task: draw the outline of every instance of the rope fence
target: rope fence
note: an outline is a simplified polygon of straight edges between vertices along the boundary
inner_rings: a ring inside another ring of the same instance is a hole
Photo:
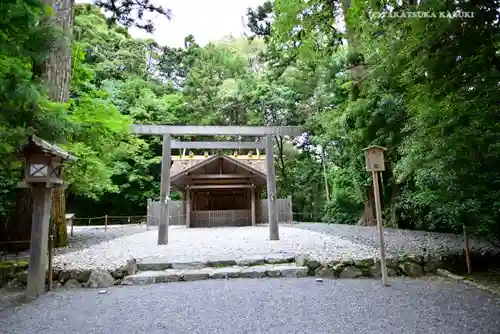
[[[71,227],[70,234],[73,237],[73,227],[94,226],[104,226],[104,230],[106,231],[109,225],[124,225],[145,224],[148,229],[150,224],[152,226],[157,226],[158,222],[156,217],[145,215],[115,216],[109,215],[102,215],[104,216],[88,217],[74,217],[66,219],[67,223],[67,227]],[[293,212],[292,216],[293,218],[291,223],[303,221],[319,221],[313,217],[318,217],[318,213],[302,212]],[[187,215],[182,213],[180,214],[175,214],[170,216],[170,221],[171,225],[184,225],[183,221],[184,221]],[[23,240],[19,241],[0,241],[0,244],[5,244],[10,243],[10,244],[31,242],[29,240]],[[182,223],[173,224],[173,218],[177,218],[178,216]],[[148,216],[151,220],[148,224]]]
[[[138,215],[122,216],[102,215],[104,216],[88,217],[72,217],[66,219],[66,226],[70,229],[69,234],[74,237],[74,227],[104,227],[104,231],[107,231],[110,225],[120,225],[124,227],[128,225],[145,225],[148,231],[151,226],[156,227],[159,225],[159,217],[152,215]],[[335,221],[322,220],[320,212],[300,212],[294,211],[292,214],[292,220],[285,222],[293,225],[301,222],[335,224]],[[182,213],[176,213],[170,216],[170,226],[185,225],[186,214]],[[29,243],[31,240],[11,240],[9,241],[0,241],[0,245],[7,244],[14,244]],[[465,226],[462,231],[466,240],[475,235],[474,231],[465,231]],[[388,225],[384,219],[384,227],[393,227]]]
[[[72,237],[74,233],[73,230],[74,226],[104,226],[104,230],[107,231],[108,225],[114,225],[118,222],[118,225],[145,224],[148,229],[147,219],[148,215],[132,216],[117,216],[103,215],[105,216],[91,217],[74,217],[67,219],[67,225],[71,225],[70,234]]]
[[[109,225],[125,225],[146,224],[146,228],[149,229],[146,221],[148,216],[144,215],[140,216],[115,216],[103,215],[105,216],[89,217],[73,217],[66,220],[66,226],[70,228],[70,235],[73,236],[74,234],[74,226],[78,227],[89,226],[104,226],[104,230],[107,231]],[[11,240],[9,241],[0,241],[0,245],[5,244],[13,244],[30,243],[30,240]]]
[[[67,219],[67,227],[70,227],[70,236],[74,236],[74,227],[95,226],[104,226],[104,231],[107,231],[109,225],[123,225],[121,226],[140,224],[145,224],[148,231],[150,226],[158,226],[159,222],[156,217],[145,215],[116,216],[108,215],[103,216],[89,217],[73,217]],[[318,215],[316,213],[302,212],[293,212],[292,226],[295,222],[304,221],[314,221],[314,219],[309,220],[308,218],[312,218]],[[171,225],[184,225],[186,214],[179,214],[170,216]],[[13,240],[11,241],[0,241],[0,245],[5,244],[14,244],[29,243],[31,240]],[[177,220],[182,222],[180,223],[173,223]],[[172,218],[178,218],[175,220]]]

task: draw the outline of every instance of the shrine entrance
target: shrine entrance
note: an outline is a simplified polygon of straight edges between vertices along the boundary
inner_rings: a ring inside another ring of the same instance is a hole
[[[254,200],[250,200],[250,205],[255,207],[250,209],[250,222],[254,223],[256,219],[256,189],[265,185],[267,189],[267,205],[270,240],[279,240],[278,219],[276,203],[276,178],[273,153],[274,136],[300,136],[303,132],[302,128],[297,126],[185,126],[163,125],[133,125],[133,133],[141,135],[163,135],[162,164],[160,198],[161,210],[158,234],[158,244],[168,244],[168,229],[170,217],[170,188],[175,186],[175,182],[182,182],[177,185],[180,191],[185,191],[185,200],[187,204],[186,219],[191,225],[191,213],[196,212],[195,224],[208,224],[212,221],[218,223],[234,221],[244,225],[248,220],[248,189],[252,189],[250,197],[254,196]],[[198,168],[203,168],[203,173],[193,174],[189,175],[190,171],[184,170],[182,175],[174,175],[172,153],[172,148],[183,149],[239,149],[243,150],[262,149],[266,150],[265,165],[266,174],[260,173],[253,167],[246,168],[236,159],[225,156],[212,156],[203,163],[191,163],[192,172]],[[171,141],[171,135],[184,136],[232,136],[265,137],[265,141],[239,142],[189,142]],[[222,160],[222,165],[232,166],[241,170],[242,174],[234,173],[223,173],[219,171],[218,175],[226,174],[231,176],[214,176],[214,170]],[[233,208],[226,210],[210,210],[223,204],[228,208]],[[195,196],[196,210],[193,206],[191,196]],[[223,190],[216,194],[213,190]],[[212,178],[213,184],[206,181]],[[223,203],[230,198],[231,202]],[[208,172],[211,167],[213,172]],[[178,181],[174,176],[178,176]],[[240,207],[244,209],[235,209]]]
[[[174,158],[171,169],[172,175],[171,182],[172,188],[178,190],[183,196],[185,201],[186,227],[250,226],[256,224],[257,211],[256,202],[259,198],[262,191],[266,186],[265,161],[261,156],[250,155],[230,157],[223,154],[218,154],[211,157],[198,156]],[[186,168],[189,164],[193,165]]]

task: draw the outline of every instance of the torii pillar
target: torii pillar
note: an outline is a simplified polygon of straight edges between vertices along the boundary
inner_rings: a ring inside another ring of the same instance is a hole
[[[169,213],[170,191],[170,178],[171,156],[171,140],[169,134],[163,134],[162,160],[161,169],[160,203],[161,207],[161,213],[158,231],[158,245],[164,245],[168,244]]]
[[[274,162],[273,151],[273,135],[266,135],[266,151],[267,187],[268,209],[268,217],[270,233],[270,240],[279,240],[279,230],[277,217],[276,212],[276,178]]]

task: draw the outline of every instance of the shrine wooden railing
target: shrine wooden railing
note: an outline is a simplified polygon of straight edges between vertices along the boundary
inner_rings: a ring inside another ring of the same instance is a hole
[[[207,210],[203,211],[193,211],[191,226],[194,227],[210,227],[233,226],[246,226],[251,225],[251,214],[250,210]]]
[[[206,211],[195,211],[191,213],[191,227],[212,226],[242,226],[251,225],[251,214],[250,210],[208,210]],[[185,201],[171,201],[169,207],[169,225],[185,225],[186,221]],[[278,223],[292,223],[293,219],[292,206],[292,202],[291,197],[276,200]],[[148,205],[147,222],[148,226],[158,226],[161,210],[160,203],[157,201],[148,200]],[[267,199],[258,200],[256,207],[256,218],[258,224],[265,224],[268,222]]]

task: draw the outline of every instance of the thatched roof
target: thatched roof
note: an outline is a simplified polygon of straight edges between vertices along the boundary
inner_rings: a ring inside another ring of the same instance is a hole
[[[174,160],[170,170],[170,175],[173,176],[200,163],[204,160],[194,159],[190,159],[188,160],[184,159],[182,160]]]
[[[173,163],[171,166],[170,175],[174,176],[188,169],[209,159],[202,156],[195,156],[192,158],[186,158],[172,157]],[[265,156],[255,157],[250,158],[246,156],[238,156],[237,158],[230,156],[226,157],[237,160],[239,162],[244,164],[249,167],[254,169],[263,174],[266,174]]]
[[[260,172],[265,175],[267,174],[266,163],[265,158],[265,156],[263,160],[262,158],[260,159],[239,159],[237,160],[252,168]]]

